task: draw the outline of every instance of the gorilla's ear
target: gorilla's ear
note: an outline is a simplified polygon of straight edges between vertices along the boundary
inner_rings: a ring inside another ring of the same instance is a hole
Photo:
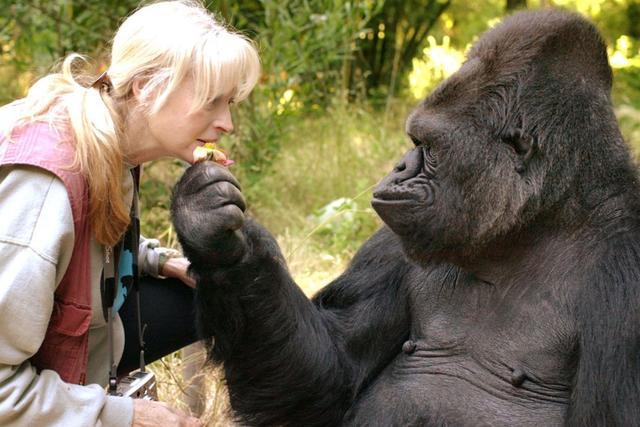
[[[530,135],[526,134],[523,130],[518,128],[519,129],[512,129],[506,132],[502,137],[502,141],[514,150],[516,157],[516,165],[515,170],[520,174],[524,173],[529,162],[534,152],[535,148],[534,140]]]

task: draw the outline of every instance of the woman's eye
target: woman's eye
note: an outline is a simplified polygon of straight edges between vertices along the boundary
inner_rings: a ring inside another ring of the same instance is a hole
[[[212,101],[207,104],[206,105],[206,109],[211,110],[213,110],[220,106],[221,103],[225,101],[223,97],[217,97]],[[235,99],[233,98],[229,98],[227,102],[228,105],[231,105],[235,103]]]
[[[208,110],[214,110],[217,106],[219,102],[219,99],[217,98],[205,104],[205,109]]]

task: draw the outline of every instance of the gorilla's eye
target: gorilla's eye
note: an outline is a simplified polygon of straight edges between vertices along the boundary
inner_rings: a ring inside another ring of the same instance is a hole
[[[423,142],[418,139],[418,138],[413,135],[409,133],[408,135],[414,145],[417,147],[424,144],[423,143]]]

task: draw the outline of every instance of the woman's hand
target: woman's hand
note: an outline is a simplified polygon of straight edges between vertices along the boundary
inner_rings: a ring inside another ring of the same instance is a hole
[[[171,407],[164,403],[140,399],[134,399],[134,411],[132,427],[203,427],[202,422],[198,419],[185,414]]]
[[[190,264],[187,258],[184,257],[168,258],[164,264],[160,273],[162,276],[170,278],[176,278],[180,280],[190,287],[195,288],[196,284],[195,280],[188,275],[188,268]]]

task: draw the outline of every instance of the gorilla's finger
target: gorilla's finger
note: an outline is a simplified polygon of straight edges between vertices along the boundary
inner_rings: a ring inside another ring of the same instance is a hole
[[[182,195],[188,195],[196,193],[209,184],[221,181],[228,181],[240,190],[242,189],[236,178],[224,167],[213,162],[207,161],[192,166],[187,169],[176,185],[173,193],[178,197]]]
[[[197,189],[210,183],[222,181],[226,181],[231,183],[240,190],[242,188],[236,178],[230,173],[228,169],[214,162],[208,161],[193,166],[187,170],[188,176],[188,181],[187,185],[191,188]]]
[[[203,174],[208,178],[213,181],[227,181],[231,183],[240,190],[241,187],[238,181],[228,169],[214,162],[209,161],[203,163]]]
[[[184,222],[176,226],[176,230],[180,233],[181,239],[181,243],[194,250],[208,252],[221,250],[221,247],[231,245],[237,238],[234,232],[239,232],[244,223],[244,213],[235,205],[227,205],[218,209],[207,211],[206,215],[191,215],[176,219]]]
[[[237,205],[233,204],[228,204],[216,210],[211,214],[215,217],[215,221],[218,222],[221,228],[227,230],[237,230],[241,228],[244,222],[244,215],[243,211]]]
[[[245,211],[246,206],[243,195],[236,186],[227,181],[223,181],[219,182],[211,183],[205,188],[203,188],[194,200],[197,205],[195,209],[216,209],[229,204],[237,205],[241,211]]]

